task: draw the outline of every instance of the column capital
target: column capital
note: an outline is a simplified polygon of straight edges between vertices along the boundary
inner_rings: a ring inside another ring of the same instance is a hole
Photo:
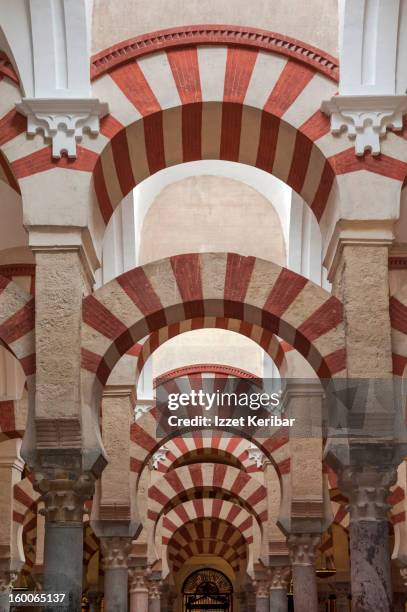
[[[253,585],[255,592],[256,598],[261,599],[269,598],[269,582],[270,581],[262,579],[264,580],[255,580],[253,581]]]
[[[84,132],[88,132],[95,136],[99,135],[100,127],[99,119],[108,114],[108,104],[96,98],[73,98],[69,97],[63,98],[24,98],[15,104],[17,111],[27,117],[27,134],[34,135],[39,132],[43,133],[45,141],[52,140],[52,157],[59,159],[65,151],[70,158],[77,158],[76,146],[82,139]]]
[[[366,465],[368,466],[352,466],[346,467],[339,471],[338,476],[338,484],[341,491],[347,496],[349,501],[348,507],[351,522],[358,521],[382,521],[387,520],[387,515],[390,505],[386,501],[390,492],[390,487],[396,483],[397,477],[397,467],[393,465],[384,467]]]
[[[54,478],[49,478],[37,474],[37,479],[34,486],[35,490],[42,494],[42,501],[44,501],[44,508],[39,511],[44,515],[49,522],[83,522],[84,506],[85,501],[91,498],[94,492],[94,477],[88,473],[84,473],[79,475],[74,478],[70,478],[68,474],[61,473],[57,473]]]
[[[16,580],[18,573],[14,571],[1,570],[0,573],[0,593],[4,593],[8,592],[11,588],[12,587],[12,583]]]
[[[130,552],[132,542],[131,538],[125,537],[114,536],[112,537],[106,537],[100,538],[101,548],[103,556],[103,564],[105,570],[109,569],[128,568],[128,556]]]
[[[281,567],[275,567],[270,570],[270,578],[271,576],[270,585],[270,590],[286,589],[287,588],[291,572],[291,568],[288,566]]]
[[[149,593],[149,578],[150,574],[149,570],[143,569],[129,569],[130,587],[130,591],[133,593]]]
[[[290,553],[290,557],[292,565],[301,566],[311,566],[314,564],[316,555],[316,550],[320,543],[320,535],[316,534],[299,533],[297,534],[290,534],[287,539],[287,545]]]
[[[154,600],[160,600],[161,597],[162,581],[152,580],[149,583],[149,599]]]
[[[348,138],[355,143],[355,156],[362,156],[368,149],[375,157],[381,153],[380,140],[384,138],[388,129],[399,131],[403,128],[403,115],[407,109],[407,95],[373,95],[369,92],[369,95],[334,95],[331,99],[322,102],[321,110],[331,118],[331,134],[340,135],[343,131],[347,131]]]

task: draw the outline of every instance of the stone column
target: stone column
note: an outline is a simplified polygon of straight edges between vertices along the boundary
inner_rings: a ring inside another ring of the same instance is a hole
[[[9,612],[10,608],[10,595],[13,581],[17,578],[17,573],[13,572],[5,571],[0,571],[0,612]]]
[[[316,549],[320,542],[320,536],[313,534],[292,534],[288,536],[287,543],[289,549],[292,566],[293,586],[294,604],[295,612],[318,612],[318,601],[316,577],[314,564],[316,555]]]
[[[148,612],[160,612],[161,608],[161,588],[159,583],[155,582],[150,582],[149,593],[149,599]]]
[[[255,589],[256,603],[255,608],[256,612],[269,612],[270,608],[269,595],[269,587],[267,581],[259,581],[254,584]]]
[[[12,581],[16,578],[18,572],[23,564],[24,560],[18,544],[18,539],[13,522],[13,509],[14,487],[21,479],[21,475],[24,465],[20,455],[21,439],[14,438],[2,441],[0,445],[0,611],[9,610],[9,596]]]
[[[94,489],[94,482],[91,476],[83,474],[74,480],[69,478],[69,474],[57,473],[55,478],[51,480],[44,478],[36,483],[36,489],[43,494],[45,520],[44,564],[44,591],[48,591],[66,594],[65,603],[58,608],[62,612],[77,612],[80,608],[82,592],[83,540],[83,524],[84,502],[91,497]]]
[[[291,572],[290,567],[276,567],[271,570],[270,599],[270,612],[287,612],[288,608],[287,589],[289,577]]]
[[[387,514],[390,506],[386,502],[391,487],[396,481],[396,467],[387,466],[379,461],[377,466],[371,466],[367,458],[366,465],[350,467],[340,470],[338,483],[340,488],[349,499],[350,527],[349,526],[350,540],[351,574],[352,588],[352,609],[356,612],[370,612],[374,610],[382,610],[386,612],[392,608],[392,594],[389,539]]]
[[[127,612],[128,608],[128,557],[131,547],[131,538],[117,537],[105,537],[100,539],[104,569],[104,593],[105,609],[114,612]]]
[[[146,579],[145,572],[142,570],[133,570],[130,575],[131,579],[130,594],[130,612],[148,612],[149,608],[149,594],[148,583]]]

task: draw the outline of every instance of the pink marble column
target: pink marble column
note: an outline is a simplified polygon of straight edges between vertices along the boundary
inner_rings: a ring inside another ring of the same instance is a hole
[[[142,570],[133,570],[130,574],[131,583],[130,584],[130,612],[149,612],[149,594],[148,583],[146,579],[145,572]]]
[[[295,612],[318,612],[318,598],[316,578],[314,563],[315,562],[316,550],[320,542],[320,536],[315,534],[290,534],[287,540],[287,544],[290,552],[290,556],[292,567],[294,603]]]

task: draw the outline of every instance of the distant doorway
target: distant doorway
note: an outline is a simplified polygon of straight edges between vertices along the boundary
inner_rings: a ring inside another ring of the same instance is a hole
[[[184,612],[217,612],[221,611],[226,612],[232,612],[233,588],[229,579],[220,571],[208,568],[205,568],[192,573],[186,579],[183,586],[183,590]]]

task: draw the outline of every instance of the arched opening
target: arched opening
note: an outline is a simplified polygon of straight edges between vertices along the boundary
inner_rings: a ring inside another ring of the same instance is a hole
[[[183,587],[184,612],[220,611],[227,612],[231,612],[232,606],[233,589],[232,584],[225,574],[217,570],[209,568],[204,568],[196,571],[189,575],[185,581]]]

